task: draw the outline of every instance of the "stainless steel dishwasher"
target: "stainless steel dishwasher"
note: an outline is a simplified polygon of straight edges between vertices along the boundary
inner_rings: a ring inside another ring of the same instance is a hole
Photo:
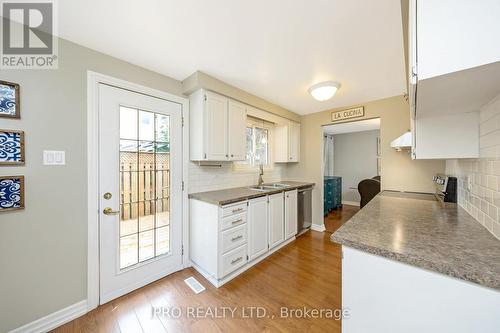
[[[297,217],[298,224],[297,231],[297,235],[299,235],[310,229],[312,222],[312,187],[303,188],[298,190],[298,219]]]

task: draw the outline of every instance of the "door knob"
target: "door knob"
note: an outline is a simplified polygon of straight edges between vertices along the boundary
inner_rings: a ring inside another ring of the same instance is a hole
[[[108,207],[106,207],[105,209],[104,207],[103,213],[106,215],[116,215],[120,213],[120,211],[113,211],[112,208]]]

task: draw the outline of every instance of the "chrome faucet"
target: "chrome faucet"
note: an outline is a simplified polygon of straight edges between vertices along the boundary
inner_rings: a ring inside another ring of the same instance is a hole
[[[258,182],[258,186],[262,186],[264,182],[262,177],[264,173],[263,169],[263,165],[261,164],[260,163],[259,170],[259,175]]]

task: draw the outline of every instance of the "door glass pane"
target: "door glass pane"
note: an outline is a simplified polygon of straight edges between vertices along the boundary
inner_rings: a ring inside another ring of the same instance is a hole
[[[169,227],[168,226],[166,227],[157,228],[156,231],[156,256],[167,253],[169,252]]]
[[[139,261],[143,261],[154,257],[154,230],[149,230],[151,231],[147,231],[139,233]]]
[[[126,139],[137,140],[137,110],[125,107],[120,107],[120,139]]]
[[[156,205],[156,226],[159,227],[166,226],[168,225],[170,220],[169,217],[169,199],[168,197],[163,199],[157,200]]]
[[[153,201],[144,201],[146,202],[141,202],[139,206],[140,213],[139,220],[139,231],[143,231],[150,230],[155,228],[155,202]]]
[[[136,233],[128,236],[120,237],[120,267],[122,268],[130,266],[138,263],[138,234]]]
[[[168,143],[169,141],[169,131],[170,127],[169,120],[169,116],[167,116],[159,114],[155,114],[156,122],[156,141],[159,142],[164,142]]]
[[[170,230],[170,195],[169,191],[170,177],[170,116],[123,107],[120,107],[120,235],[120,268],[122,269],[169,252],[170,248],[169,238]]]
[[[121,215],[120,228],[120,236],[125,236],[133,234],[138,232],[138,219],[139,203],[126,203],[122,204],[120,208],[121,212],[120,217]]]
[[[139,112],[139,139],[141,140],[150,141],[150,142],[154,141],[154,132],[155,134],[154,127],[154,114],[150,112],[140,111]]]

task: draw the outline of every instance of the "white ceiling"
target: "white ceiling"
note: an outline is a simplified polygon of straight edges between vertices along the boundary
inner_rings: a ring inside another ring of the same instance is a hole
[[[59,0],[59,33],[63,38],[180,80],[199,70],[297,113],[306,114],[405,93],[405,78],[400,0],[246,0],[181,0],[152,0],[148,1],[126,0]],[[342,87],[332,101],[316,102],[306,91],[311,85],[326,80],[341,81]]]
[[[371,119],[359,121],[355,121],[346,123],[336,124],[325,126],[323,126],[323,130],[325,134],[329,134],[332,135],[348,133],[367,131],[374,130],[380,130],[380,118],[374,118],[376,119]]]

